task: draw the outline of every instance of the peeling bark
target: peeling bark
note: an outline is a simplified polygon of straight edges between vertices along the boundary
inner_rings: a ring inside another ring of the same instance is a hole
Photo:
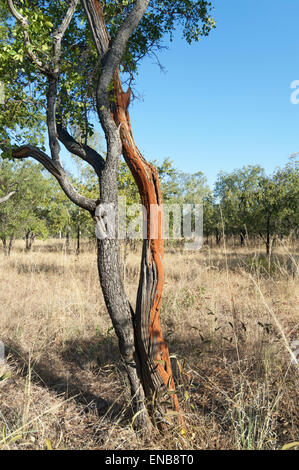
[[[134,323],[138,354],[141,362],[142,380],[146,396],[151,404],[154,396],[159,410],[159,402],[168,400],[178,414],[181,424],[183,424],[173,378],[168,348],[163,337],[161,325],[160,314],[164,281],[164,271],[162,261],[164,253],[164,242],[163,235],[164,231],[163,208],[162,197],[157,170],[144,159],[134,141],[128,109],[131,95],[130,90],[123,92],[119,74],[115,72],[114,87],[116,102],[113,112],[115,122],[120,128],[120,134],[124,157],[131,171],[139,190],[141,201],[146,210],[146,238],[143,243],[140,278],[137,296],[136,311]],[[150,218],[152,208],[158,212]],[[167,411],[160,409],[162,415]],[[151,411],[156,411],[154,406]]]
[[[100,2],[96,0],[82,0],[97,50],[102,62],[102,71],[97,88],[97,108],[108,146],[106,167],[103,171],[100,183],[101,202],[112,202],[116,194],[111,189],[115,181],[115,157],[117,149],[113,150],[114,140],[119,133],[122,152],[136,182],[147,216],[147,233],[143,245],[140,279],[137,296],[136,312],[133,317],[133,327],[136,364],[140,362],[141,381],[148,404],[148,410],[152,416],[158,411],[159,419],[164,418],[168,409],[175,410],[178,414],[181,424],[183,424],[173,378],[168,348],[162,334],[160,315],[164,277],[162,261],[164,249],[163,230],[163,206],[158,174],[155,168],[143,158],[134,141],[128,109],[132,91],[123,92],[118,68],[129,37],[144,13],[149,2],[145,0],[137,0],[112,43],[108,35]],[[121,298],[126,299],[125,294],[118,292],[112,297],[113,284],[107,289],[103,275],[106,279],[110,277],[108,272],[102,272],[111,270],[112,259],[105,259],[112,243],[99,240],[99,256],[101,260],[99,267],[101,282],[107,307],[111,317],[122,348],[122,333],[119,328],[121,317],[116,322],[113,320],[121,310],[121,306],[111,306],[111,299]],[[108,100],[107,89],[112,79],[114,80],[114,100]],[[122,284],[119,269],[113,273],[114,284],[120,288]],[[152,205],[158,210],[157,215],[150,220],[150,214]],[[122,319],[125,315],[125,300],[122,304]],[[113,247],[119,254],[119,241]],[[166,404],[166,408],[161,408],[161,401]],[[110,109],[113,119],[111,123]],[[105,242],[108,246],[103,249]],[[118,255],[117,267],[120,260]],[[127,341],[129,337],[129,329],[127,335]],[[150,235],[154,232],[156,237]]]
[[[61,41],[78,1],[72,0],[61,26],[53,33],[53,49],[51,67],[38,62],[37,57],[28,52],[29,57],[38,70],[48,78],[47,105],[47,123],[50,146],[50,157],[39,149],[30,145],[26,145],[13,149],[12,156],[21,159],[31,157],[40,162],[55,177],[70,200],[80,207],[88,210],[100,227],[101,213],[97,211],[99,201],[87,198],[79,194],[69,181],[60,161],[60,150],[59,141],[94,168],[100,179],[100,190],[101,204],[113,204],[117,208],[118,196],[117,181],[119,158],[123,154],[138,186],[142,201],[147,213],[147,237],[144,241],[136,310],[134,314],[126,295],[121,276],[119,237],[98,239],[98,268],[101,285],[106,305],[118,338],[120,352],[129,378],[136,429],[146,432],[151,428],[147,410],[154,416],[158,413],[160,423],[167,418],[166,414],[169,409],[177,411],[181,425],[183,423],[175,390],[168,349],[162,334],[160,315],[164,277],[162,261],[164,248],[163,233],[163,206],[157,171],[152,165],[148,164],[139,151],[134,141],[128,110],[131,92],[123,93],[118,70],[130,36],[138,24],[146,10],[150,0],[136,0],[114,38],[111,42],[106,29],[100,1],[96,0],[81,0],[89,21],[92,34],[101,62],[101,70],[96,91],[96,100],[99,119],[105,134],[107,146],[107,154],[105,160],[86,145],[81,145],[72,138],[63,126],[63,122],[56,123],[56,108],[60,69]],[[30,46],[26,20],[14,10],[12,1],[10,1],[12,13],[23,28],[25,45]],[[110,102],[108,88],[114,79],[116,103]],[[149,216],[153,205],[159,210],[151,222]],[[152,231],[156,232],[156,238],[151,235]]]

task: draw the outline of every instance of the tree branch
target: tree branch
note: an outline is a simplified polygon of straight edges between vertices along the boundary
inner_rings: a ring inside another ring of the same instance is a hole
[[[44,65],[33,51],[33,47],[31,43],[28,31],[29,26],[27,18],[23,16],[18,12],[13,3],[13,0],[7,0],[7,4],[10,11],[16,20],[21,24],[23,31],[24,39],[24,43],[29,57],[34,65],[36,65],[40,72],[49,77],[55,76],[59,73],[61,53],[61,43],[64,35],[69,25],[79,1],[80,0],[71,0],[65,16],[60,26],[56,30],[53,35],[52,51],[53,69],[52,71],[49,65]]]
[[[61,124],[57,123],[57,129],[58,137],[59,139],[69,152],[76,155],[91,165],[94,169],[99,177],[105,165],[105,159],[97,152],[86,144],[82,144],[76,141],[73,136],[70,135],[66,128],[64,128]]]
[[[52,62],[53,68],[44,65],[33,52],[28,32],[28,20],[18,12],[15,7],[12,0],[7,0],[8,7],[14,17],[22,26],[27,53],[32,62],[40,72],[47,76],[49,82],[47,94],[47,123],[51,158],[41,150],[31,145],[25,145],[12,150],[12,157],[21,159],[31,157],[39,162],[56,178],[64,192],[70,200],[80,207],[93,213],[96,207],[97,201],[90,199],[79,194],[69,181],[63,168],[60,161],[60,147],[58,139],[58,132],[56,120],[56,110],[61,53],[61,42],[73,16],[79,0],[70,0],[67,11],[61,24],[53,34],[52,51]],[[60,138],[66,147],[89,163],[100,173],[101,165],[104,161],[98,154],[87,146],[79,149],[80,145],[59,125]]]
[[[117,127],[111,114],[108,87],[111,83],[117,69],[120,64],[130,36],[140,21],[149,3],[149,0],[136,0],[133,7],[121,26],[112,42],[110,40],[105,23],[101,4],[99,0],[80,0],[85,10],[90,26],[94,42],[98,53],[101,58],[101,73],[98,81],[96,93],[97,107],[98,115],[106,137],[107,145],[107,158],[106,163],[108,171],[116,172],[118,155],[121,144]]]
[[[16,193],[16,191],[11,191],[11,192],[5,195],[4,197],[0,198],[0,204],[7,201],[10,197]]]
[[[81,0],[81,3],[85,11],[91,30],[93,38],[99,57],[102,58],[106,53],[108,49],[110,38],[106,28],[103,28],[103,24],[105,24],[102,8],[99,0]]]
[[[53,33],[53,49],[52,53],[53,67],[53,76],[49,78],[49,85],[47,95],[47,123],[51,156],[54,161],[60,162],[60,148],[57,136],[56,110],[58,86],[58,82],[60,71],[61,47],[61,42],[67,28],[68,27],[73,16],[79,0],[71,0],[65,16],[59,28]]]
[[[72,185],[68,179],[64,170],[60,163],[52,160],[48,155],[36,147],[29,145],[23,145],[23,146],[16,148],[12,150],[12,157],[20,159],[31,157],[39,162],[56,178],[62,189],[70,200],[80,207],[87,210],[92,213],[94,212],[96,207],[97,201],[86,197],[81,195],[77,191]]]
[[[130,36],[138,25],[146,10],[149,4],[149,0],[136,0],[135,4],[125,20],[120,27],[108,50],[103,59],[102,63],[103,70],[102,74],[106,78],[102,81],[108,84],[105,86],[108,87],[113,77],[116,70],[120,64],[126,49]]]
[[[59,28],[54,32],[53,37],[53,56],[54,70],[54,74],[59,73],[59,69],[61,54],[61,43],[64,35],[71,21],[79,1],[80,0],[71,0],[68,9],[64,18]]]
[[[60,147],[57,136],[56,111],[57,98],[58,84],[58,77],[50,77],[49,82],[47,94],[47,109],[46,113],[47,117],[47,125],[48,131],[49,143],[51,154],[52,159],[56,162],[60,162]]]
[[[106,91],[114,76],[115,71],[119,67],[130,37],[135,28],[137,27],[149,4],[149,0],[136,0],[135,4],[122,24],[112,42],[111,42],[106,28],[101,5],[99,0],[80,0],[85,10],[91,30],[94,42],[98,53],[102,60],[102,70],[99,82],[100,86],[103,91]]]

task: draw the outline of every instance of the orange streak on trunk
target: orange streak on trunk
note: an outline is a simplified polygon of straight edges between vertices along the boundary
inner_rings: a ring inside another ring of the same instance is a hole
[[[160,314],[162,299],[162,293],[164,282],[164,271],[162,261],[164,253],[164,231],[163,208],[162,197],[157,170],[144,159],[135,143],[133,136],[128,109],[130,102],[131,93],[130,89],[125,93],[123,92],[119,74],[117,71],[114,80],[114,86],[116,98],[116,105],[114,109],[114,119],[117,125],[120,125],[120,132],[123,148],[123,155],[131,171],[139,190],[141,201],[147,212],[147,238],[149,241],[148,265],[151,266],[153,262],[156,268],[157,278],[156,290],[150,314],[149,325],[149,337],[153,344],[157,344],[158,348],[155,354],[156,367],[161,378],[168,390],[174,392],[175,390],[168,348],[164,340],[161,327]],[[171,397],[174,408],[179,412],[180,409],[177,395],[172,393]],[[150,218],[151,205],[155,205],[159,210],[158,217]],[[151,233],[156,233],[156,238],[151,238]],[[181,425],[183,421],[180,415]]]

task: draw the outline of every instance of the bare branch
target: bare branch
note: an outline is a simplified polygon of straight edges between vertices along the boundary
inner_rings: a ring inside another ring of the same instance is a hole
[[[10,197],[16,193],[16,191],[11,191],[10,193],[6,194],[7,195],[1,198],[0,199],[0,204],[7,201]]]
[[[58,164],[52,161],[52,160],[46,153],[34,146],[27,144],[29,145],[24,145],[19,147],[12,150],[12,157],[15,158],[21,159],[29,157],[33,158],[42,164],[51,174],[57,178],[60,176],[60,172],[62,167]]]
[[[61,43],[64,35],[71,21],[77,6],[79,0],[71,0],[68,9],[64,18],[59,28],[54,32],[53,37],[53,54],[54,70],[54,74],[59,73],[59,64],[61,56]]]
[[[128,41],[131,35],[135,29],[138,25],[146,10],[149,4],[149,0],[136,0],[134,6],[123,23],[122,23],[103,60],[103,74],[106,79],[102,79],[108,86],[112,79],[116,70],[120,64],[126,49]]]
[[[91,165],[94,169],[98,176],[100,176],[101,172],[104,168],[105,162],[104,158],[97,152],[86,144],[82,144],[76,141],[62,125],[63,124],[57,124],[57,130],[59,139],[63,144],[69,152],[76,155]]]
[[[86,197],[79,194],[69,181],[63,168],[59,162],[54,161],[44,152],[36,147],[29,145],[24,145],[17,148],[12,151],[12,157],[20,159],[31,157],[39,162],[56,178],[62,189],[70,200],[80,207],[87,210],[92,213],[94,212],[96,207],[97,201]]]

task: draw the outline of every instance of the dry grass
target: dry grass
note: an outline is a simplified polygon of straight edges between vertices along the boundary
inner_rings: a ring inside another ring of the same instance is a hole
[[[184,437],[174,429],[166,435],[142,442],[132,431],[129,387],[118,355],[117,344],[99,287],[94,247],[87,247],[79,256],[65,253],[58,241],[37,242],[32,253],[25,255],[19,242],[9,258],[0,253],[0,296],[1,340],[5,343],[6,358],[0,369],[0,441],[2,449],[214,449],[280,449],[284,444],[298,440],[298,390],[296,365],[292,363],[290,344],[299,338],[298,325],[298,246],[277,247],[270,266],[255,248],[204,248],[198,252],[167,250],[165,257],[166,281],[162,313],[163,329],[172,353],[179,361],[178,391],[187,422],[187,432]],[[134,304],[140,259],[139,253],[131,253],[127,259],[126,272],[126,286],[129,297]]]

